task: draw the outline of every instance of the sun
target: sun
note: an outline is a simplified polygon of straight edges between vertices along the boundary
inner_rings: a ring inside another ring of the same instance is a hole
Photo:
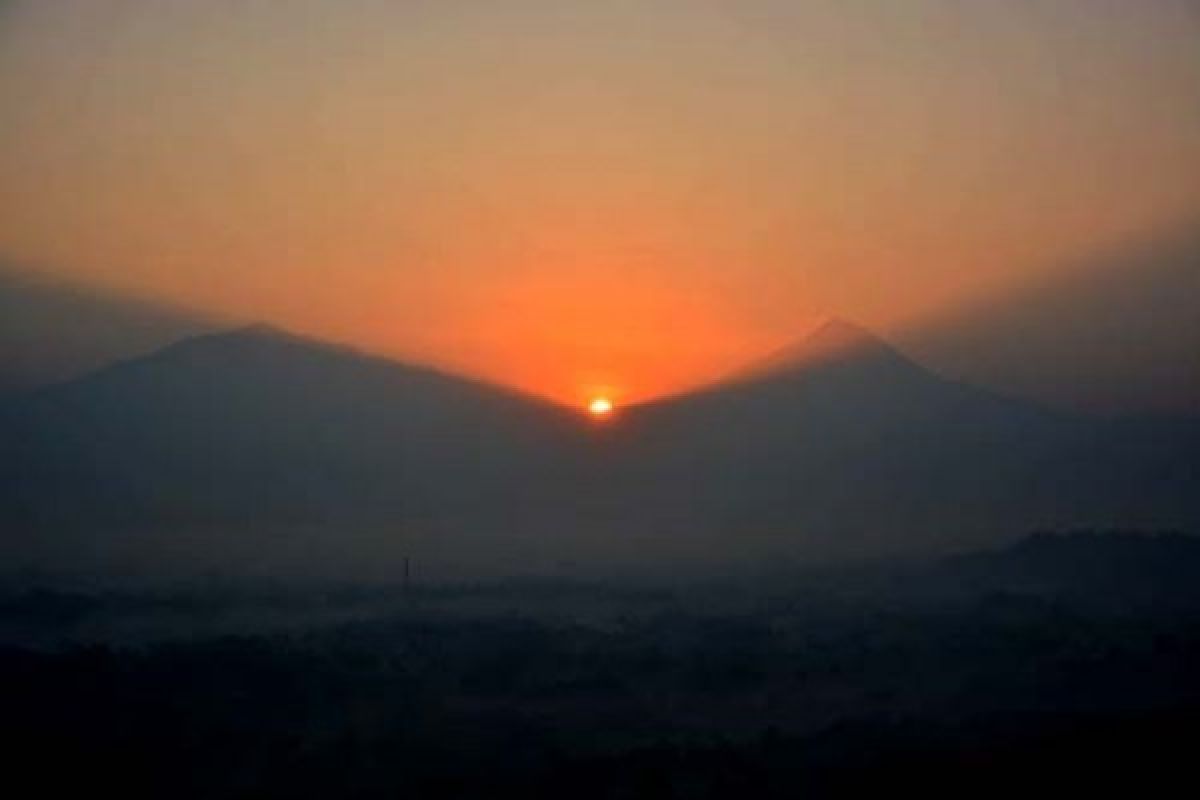
[[[587,409],[590,414],[596,417],[603,417],[609,415],[613,410],[613,404],[607,397],[595,397],[588,404]]]

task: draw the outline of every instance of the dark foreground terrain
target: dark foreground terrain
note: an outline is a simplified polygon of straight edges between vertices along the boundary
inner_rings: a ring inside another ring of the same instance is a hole
[[[1086,534],[1032,536],[1009,549],[916,565],[875,565],[666,586],[525,581],[460,587],[271,587],[221,584],[163,590],[69,589],[30,579],[12,582],[0,601],[0,731],[6,784],[35,786],[43,797],[74,790],[123,797],[242,798],[508,797],[654,798],[863,796],[912,791],[924,796],[1179,795],[1191,782],[1200,725],[1200,541],[1178,535]]]

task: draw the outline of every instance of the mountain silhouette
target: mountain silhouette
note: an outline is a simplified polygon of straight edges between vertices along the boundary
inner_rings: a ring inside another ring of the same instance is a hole
[[[148,573],[177,570],[314,575],[393,575],[403,557],[414,557],[428,572],[449,576],[580,570],[705,570],[962,549],[1041,527],[1193,528],[1200,519],[1200,488],[1194,466],[1200,443],[1195,421],[1099,420],[1066,414],[941,378],[850,323],[831,322],[791,349],[706,390],[625,409],[611,424],[595,426],[575,412],[499,387],[258,327],[200,336],[11,401],[1,408],[0,517],[9,564]]]
[[[504,532],[505,519],[485,510],[516,503],[550,469],[546,462],[576,430],[574,416],[557,407],[499,388],[297,337],[262,325],[185,340],[149,356],[117,364],[76,381],[49,388],[10,405],[4,417],[6,515],[17,528],[75,533],[67,554],[108,556],[128,545],[152,565],[156,558],[205,561],[216,552],[215,569],[231,554],[250,567],[285,556],[302,567],[305,562],[369,561],[378,557],[400,558],[405,543],[391,539],[399,530],[435,528],[450,518],[490,535]]]

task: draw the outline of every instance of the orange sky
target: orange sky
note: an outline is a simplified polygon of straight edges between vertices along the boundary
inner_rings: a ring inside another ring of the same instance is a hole
[[[231,0],[20,0],[0,6],[0,249],[7,261],[248,319],[260,319],[383,353],[443,364],[576,404],[600,391],[629,402],[709,379],[799,334],[821,315],[841,314],[882,330],[1039,277],[1081,254],[1196,219],[1200,201],[1200,21],[1184,0],[1066,0],[1024,4],[971,0],[914,0],[905,4],[810,0],[549,2],[329,0],[248,3]]]

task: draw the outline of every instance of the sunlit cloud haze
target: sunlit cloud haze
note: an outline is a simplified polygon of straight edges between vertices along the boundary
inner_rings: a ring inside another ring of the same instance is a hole
[[[1183,0],[1113,0],[848,2],[840,0],[542,2],[331,0],[54,0],[0,5],[0,252],[14,263],[235,318],[264,320],[382,353],[440,364],[576,404],[599,392],[620,402],[653,397],[711,378],[798,335],[823,315],[834,314],[889,331],[1046,277],[1087,255],[1193,224],[1200,209],[1200,15]]]

